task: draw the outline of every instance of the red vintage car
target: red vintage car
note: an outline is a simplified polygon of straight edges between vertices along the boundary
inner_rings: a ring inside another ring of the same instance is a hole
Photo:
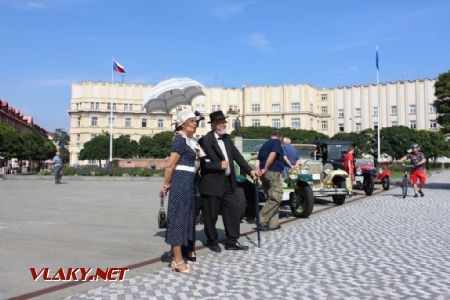
[[[378,174],[376,179],[376,183],[381,183],[382,186],[384,190],[389,190],[390,186],[390,177],[392,174],[392,170],[391,172],[388,168],[392,165],[392,162],[382,162],[381,164],[380,162],[380,167],[378,171]]]
[[[374,189],[375,178],[377,174],[376,168],[374,167],[374,163],[373,159],[369,158],[356,158],[354,162],[355,164],[355,189],[363,189],[366,195],[370,195],[373,193]]]

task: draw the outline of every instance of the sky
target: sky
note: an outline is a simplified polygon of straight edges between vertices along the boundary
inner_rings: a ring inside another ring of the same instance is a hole
[[[251,0],[233,1],[197,0],[0,0],[0,98],[28,115],[32,115],[37,124],[52,132],[56,128],[69,129],[69,110],[71,95],[71,83],[85,81],[111,81],[112,57],[126,68],[125,82],[132,83],[154,84],[171,77],[191,77],[208,86],[236,87],[262,85],[274,85],[307,83],[319,88],[376,83],[375,48],[379,46],[380,82],[433,78],[450,69],[450,0],[444,0]]]

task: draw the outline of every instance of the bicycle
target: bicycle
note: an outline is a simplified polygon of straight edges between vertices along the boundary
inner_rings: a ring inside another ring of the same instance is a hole
[[[409,180],[411,170],[412,170],[416,167],[413,165],[409,165],[404,164],[400,165],[404,168],[404,172],[401,185],[402,191],[402,197],[405,198],[406,198],[407,193],[410,179]]]

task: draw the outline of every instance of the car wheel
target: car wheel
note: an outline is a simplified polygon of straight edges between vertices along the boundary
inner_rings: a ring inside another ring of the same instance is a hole
[[[372,195],[372,194],[374,190],[374,177],[372,176],[366,176],[365,178],[364,176],[363,188],[365,192],[366,195],[368,196]]]
[[[382,186],[384,190],[389,190],[390,186],[390,178],[391,177],[387,176],[382,180]]]
[[[346,195],[333,195],[332,197],[333,201],[336,205],[340,205],[344,204],[346,199]],[[345,179],[341,178],[336,184],[338,188],[346,188],[346,183]]]
[[[289,204],[293,215],[298,218],[307,218],[312,213],[314,204],[314,197],[312,189],[308,184],[303,182],[298,182],[298,188],[295,192],[291,192],[289,196]]]

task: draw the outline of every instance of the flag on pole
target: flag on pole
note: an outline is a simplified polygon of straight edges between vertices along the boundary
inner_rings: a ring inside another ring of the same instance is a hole
[[[379,61],[378,50],[378,46],[376,49],[376,67],[379,72]]]
[[[125,68],[117,62],[118,61],[113,60],[113,71],[120,73],[126,73]]]

